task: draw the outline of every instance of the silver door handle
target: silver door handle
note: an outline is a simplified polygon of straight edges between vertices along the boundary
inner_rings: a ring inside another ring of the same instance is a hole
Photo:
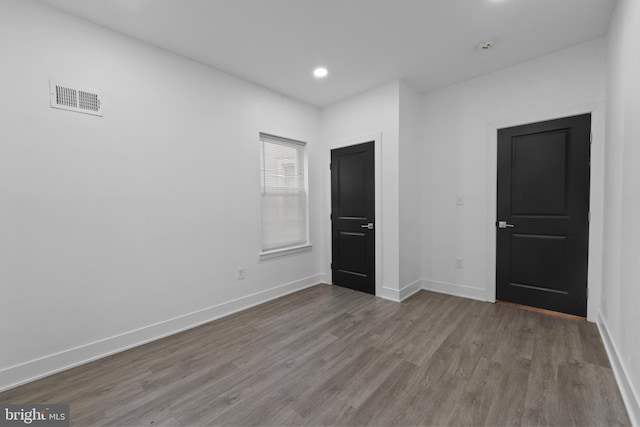
[[[365,224],[361,225],[361,228],[366,228],[370,230],[373,230],[374,228],[374,224],[372,223],[367,223],[369,224]]]
[[[501,228],[512,228],[516,226],[512,224],[509,224],[505,221],[499,221],[498,223],[498,227]]]

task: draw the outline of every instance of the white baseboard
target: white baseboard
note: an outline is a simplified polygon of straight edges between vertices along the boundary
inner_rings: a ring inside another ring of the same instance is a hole
[[[318,274],[266,290],[177,317],[118,335],[49,355],[0,370],[0,392],[95,360],[175,334],[280,297],[326,281],[325,275]]]
[[[628,374],[628,370],[610,333],[607,325],[601,312],[598,310],[598,319],[597,324],[616,379],[632,425],[635,426],[640,426],[640,395],[632,382]]]
[[[418,280],[398,290],[386,287],[383,287],[379,296],[379,297],[390,300],[396,302],[400,302],[406,299],[415,293],[422,289],[422,280]]]
[[[400,301],[403,301],[422,289],[422,280],[416,280],[416,281],[402,288],[399,292]]]
[[[435,292],[482,301],[486,302],[486,290],[458,284],[428,280],[422,280],[422,289]]]
[[[380,292],[376,293],[376,296],[385,299],[396,302],[400,302],[400,300],[399,291],[391,288],[385,287],[380,288]]]

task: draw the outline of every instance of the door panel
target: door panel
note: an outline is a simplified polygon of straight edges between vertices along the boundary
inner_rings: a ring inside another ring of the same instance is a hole
[[[374,150],[373,141],[331,151],[332,225],[332,278],[334,284],[369,293],[375,294],[375,197],[374,174]]]
[[[340,247],[339,254],[340,258],[339,261],[340,271],[362,276],[367,269],[368,268],[366,254],[367,253],[368,239],[366,233],[341,231],[339,234],[339,241],[338,243]]]
[[[588,227],[590,159],[590,114],[498,130],[498,222],[502,221],[504,228],[497,224],[497,299],[586,317],[588,242]]]
[[[365,219],[367,207],[366,198],[367,182],[365,178],[366,156],[366,152],[356,152],[343,154],[337,153],[335,165],[337,169],[337,178],[339,182],[337,212],[339,218]],[[335,164],[332,159],[332,171]]]
[[[569,159],[567,147],[570,137],[565,130],[559,132],[547,133],[543,135],[536,134],[513,138],[512,145],[513,153],[512,166],[513,192],[513,215],[566,215],[566,195],[568,176],[567,177]]]
[[[563,289],[568,280],[567,269],[568,261],[568,236],[529,235],[521,234],[512,234],[512,266],[511,284],[517,286],[525,286],[534,284],[542,289],[566,293]]]

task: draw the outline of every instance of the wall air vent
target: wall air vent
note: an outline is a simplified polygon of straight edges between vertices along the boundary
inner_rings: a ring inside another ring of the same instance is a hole
[[[99,91],[75,88],[72,86],[50,81],[50,100],[52,108],[62,109],[72,111],[94,115],[103,116],[101,100],[101,95]]]

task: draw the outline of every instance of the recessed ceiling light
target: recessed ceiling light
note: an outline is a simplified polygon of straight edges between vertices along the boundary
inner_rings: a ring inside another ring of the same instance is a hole
[[[482,42],[478,45],[478,49],[482,51],[490,50],[490,49],[494,47],[494,42],[491,40],[487,40]]]
[[[328,75],[328,71],[326,68],[322,67],[317,67],[313,72],[313,73],[316,78],[323,78],[327,76]]]

